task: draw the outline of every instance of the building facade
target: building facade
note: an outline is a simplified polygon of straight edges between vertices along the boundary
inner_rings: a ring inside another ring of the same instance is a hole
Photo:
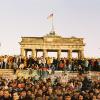
[[[48,53],[49,51],[53,52],[51,51],[57,52],[57,58],[60,58],[61,56],[61,52],[66,52],[68,53],[68,57],[66,54],[66,58],[67,56],[70,60],[72,57],[72,52],[77,52],[78,54],[78,58],[80,59],[84,58],[84,47],[85,45],[83,41],[83,38],[78,38],[74,37],[68,38],[59,36],[55,34],[55,31],[54,33],[50,33],[45,36],[41,37],[22,37],[22,39],[20,43],[21,54],[22,56],[26,56],[28,51],[32,51],[32,55],[33,57],[37,57],[37,52],[39,51],[43,51],[43,56],[44,58],[48,57]]]

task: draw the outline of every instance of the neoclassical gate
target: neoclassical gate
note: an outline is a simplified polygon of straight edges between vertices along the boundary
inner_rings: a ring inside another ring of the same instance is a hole
[[[68,58],[71,59],[72,57],[72,52],[77,52],[78,54],[78,58],[80,59],[84,58],[84,47],[85,45],[83,41],[83,38],[79,38],[73,37],[68,38],[56,35],[55,33],[50,33],[45,36],[41,37],[22,37],[22,39],[20,43],[21,55],[23,56],[27,56],[27,52],[30,51],[32,51],[32,55],[33,57],[37,57],[37,53],[38,51],[42,51],[43,52],[43,56],[44,58],[48,57],[48,51],[56,51],[57,53],[57,58],[60,58],[61,56],[61,52],[63,52],[63,51],[68,53]],[[66,56],[67,58],[67,55]]]

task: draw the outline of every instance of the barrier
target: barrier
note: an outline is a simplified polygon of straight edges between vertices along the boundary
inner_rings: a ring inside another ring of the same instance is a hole
[[[12,69],[0,69],[0,77],[12,79],[14,74],[14,70]]]
[[[46,77],[58,77],[67,76],[68,79],[72,78],[76,78],[80,77],[79,74],[80,73],[71,73],[67,71],[66,72],[62,71],[56,71],[52,74],[51,70],[48,70],[48,75],[47,73]],[[39,70],[30,69],[32,70],[19,70],[21,69],[17,70],[16,75],[19,77],[23,77],[27,78],[30,77],[39,76],[38,71]],[[96,80],[100,80],[100,72],[92,72],[92,71],[86,74],[83,74],[82,77],[87,76],[92,79]]]

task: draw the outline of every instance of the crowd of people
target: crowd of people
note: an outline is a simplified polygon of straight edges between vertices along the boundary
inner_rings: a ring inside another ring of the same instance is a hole
[[[100,100],[100,81],[93,80],[88,78],[89,77],[83,76],[85,77],[81,76],[76,78],[72,78],[67,81],[68,82],[63,82],[60,78],[64,76],[53,78],[51,77],[53,76],[46,78],[42,78],[41,76],[37,78],[33,77],[30,77],[26,79],[22,77],[17,78],[12,80],[0,78],[0,100]]]
[[[17,56],[9,56],[5,55],[0,57],[0,68],[3,69],[14,69],[15,71],[18,69],[32,69],[37,70],[38,74],[38,78],[37,76],[27,77],[29,78],[22,77],[18,77],[15,79],[10,79],[1,77],[0,80],[0,100],[100,100],[100,80],[94,80],[88,77],[83,75],[85,72],[92,71],[100,71],[100,59],[85,59],[87,58],[81,59],[72,59],[62,58],[60,59],[47,57],[47,58],[40,57],[38,58],[32,58],[31,56],[27,57]],[[66,74],[65,76],[66,73],[62,73],[61,77],[60,75],[54,76],[54,72],[56,71],[61,71],[66,72],[64,71],[73,72],[79,72],[79,76],[74,78],[68,78]],[[52,72],[52,74],[51,75],[43,74],[43,72],[47,72],[47,70],[51,70]]]
[[[6,69],[7,68],[11,68],[16,69],[20,68],[21,69],[31,68],[33,69],[40,68],[44,68],[44,67],[48,69],[57,70],[63,70],[74,71],[72,72],[76,71],[80,71],[79,70],[84,72],[85,71],[100,71],[100,59],[85,59],[87,58],[82,59],[78,59],[74,58],[74,59],[61,58],[59,59],[52,57],[42,58],[44,57],[32,58],[31,56],[27,57],[17,56],[9,56],[5,55],[5,56],[0,57],[0,68]]]

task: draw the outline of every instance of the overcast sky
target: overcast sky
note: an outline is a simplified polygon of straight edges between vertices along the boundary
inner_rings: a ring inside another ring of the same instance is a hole
[[[64,37],[72,37],[70,36],[80,37],[84,38],[84,42],[86,43],[85,50],[85,56],[96,57],[100,57],[100,0],[0,0],[0,44],[1,42],[0,51],[0,55],[3,54],[19,54],[20,52],[20,46],[18,42],[21,41],[21,36],[43,36],[51,31],[51,24],[50,20],[47,20],[47,16],[53,12],[54,14],[54,24],[56,33]]]

